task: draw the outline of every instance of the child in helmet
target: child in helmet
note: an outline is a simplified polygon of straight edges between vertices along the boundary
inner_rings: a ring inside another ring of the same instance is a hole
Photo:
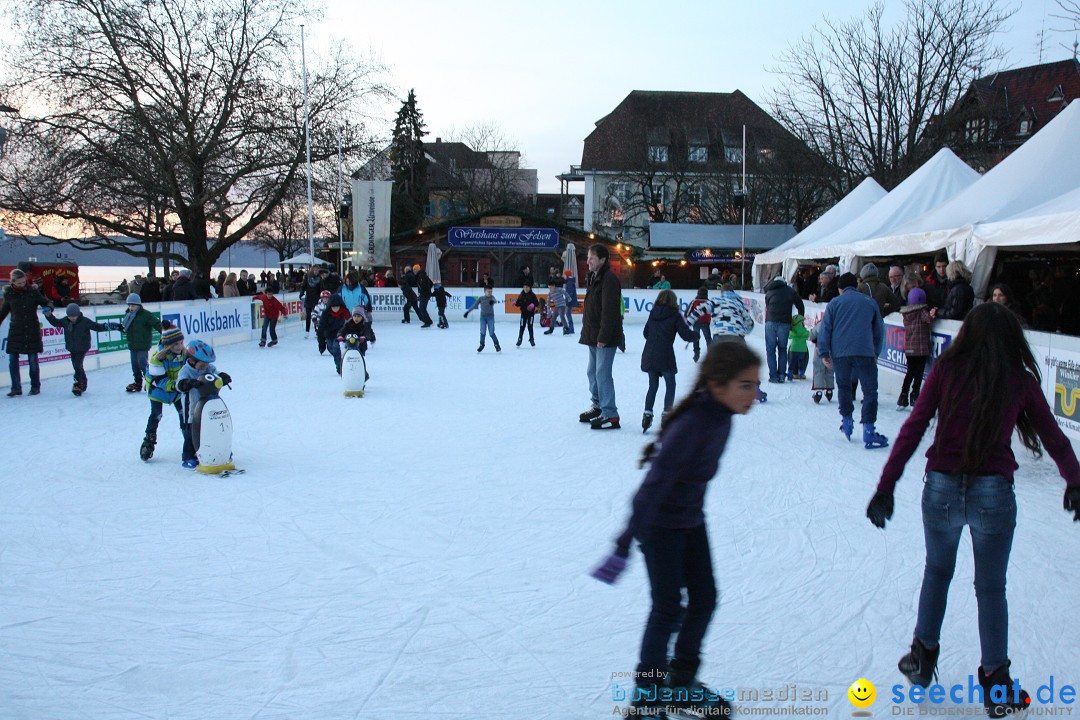
[[[150,355],[148,372],[145,377],[151,408],[140,453],[141,460],[147,461],[152,457],[156,443],[156,434],[164,406],[170,403],[175,409],[179,417],[181,430],[184,435],[185,447],[191,442],[186,429],[179,391],[176,387],[176,382],[184,361],[184,338],[180,329],[164,322],[158,350]]]
[[[231,378],[226,372],[218,372],[213,362],[216,358],[215,350],[209,344],[201,340],[192,340],[185,348],[183,365],[179,371],[176,383],[176,387],[179,392],[184,393],[181,417],[184,430],[184,445],[182,455],[182,464],[184,468],[193,469],[197,467],[198,461],[192,438],[191,428],[193,420],[191,413],[199,399],[198,389],[204,375],[208,373],[218,375],[224,384],[231,384]]]
[[[328,290],[324,290],[320,293],[318,302],[313,309],[310,316],[312,323],[314,326],[320,355],[326,351],[326,341],[319,330],[321,317],[327,307],[332,294]]]
[[[442,329],[446,329],[449,327],[445,312],[447,305],[448,299],[454,296],[444,289],[440,281],[434,282],[432,294],[435,299],[439,318],[437,326]]]

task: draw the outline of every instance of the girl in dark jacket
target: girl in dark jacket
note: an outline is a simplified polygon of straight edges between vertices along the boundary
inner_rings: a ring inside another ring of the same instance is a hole
[[[633,500],[631,518],[625,531],[616,539],[616,549],[592,575],[601,581],[612,584],[624,570],[632,541],[637,538],[646,564],[653,603],[644,633],[636,676],[637,688],[633,702],[638,717],[665,717],[657,705],[694,710],[707,717],[731,717],[729,702],[696,681],[702,642],[718,600],[703,508],[708,482],[716,472],[731,431],[733,414],[746,414],[757,402],[761,358],[741,342],[718,342],[709,347],[693,390],[669,414],[661,428],[659,438],[645,447],[641,465],[652,464]],[[669,642],[675,633],[674,658],[668,661]],[[682,605],[684,587],[687,605]]]
[[[0,308],[0,325],[10,314],[11,320],[9,327],[6,350],[9,357],[9,369],[11,380],[11,389],[6,396],[13,397],[22,395],[21,376],[19,361],[19,355],[27,355],[31,387],[29,395],[36,395],[40,393],[40,376],[38,356],[43,350],[41,327],[36,315],[37,307],[51,307],[48,300],[35,288],[29,285],[24,271],[16,269],[11,271],[10,277],[11,283],[4,291],[3,304]]]
[[[1025,710],[1029,699],[1025,691],[1016,692],[1010,673],[1006,573],[1018,514],[1013,487],[1017,464],[1012,451],[1012,434],[1017,429],[1022,443],[1038,457],[1044,445],[1067,484],[1063,506],[1080,522],[1080,467],[1068,438],[1063,434],[1043,394],[1039,367],[1014,313],[992,301],[973,308],[954,340],[934,365],[910,417],[902,427],[866,513],[871,522],[882,529],[892,516],[894,487],[936,413],[938,417],[933,444],[929,447],[922,496],[922,512],[926,559],[912,648],[899,662],[899,670],[915,685],[928,686],[935,672],[949,586],[955,569],[957,550],[965,524],[970,527],[982,662],[977,673],[988,715],[996,719]]]
[[[515,304],[520,310],[519,334],[516,345],[520,347],[526,329],[528,330],[530,346],[535,346],[534,335],[534,319],[541,302],[533,291],[530,283],[526,282],[516,300]]]
[[[645,342],[641,360],[641,370],[649,375],[649,383],[642,422],[643,433],[652,425],[654,404],[661,376],[665,380],[664,415],[672,409],[675,394],[677,366],[673,345],[677,335],[688,341],[697,341],[697,334],[689,328],[679,311],[677,297],[672,290],[664,290],[659,293],[643,331]]]

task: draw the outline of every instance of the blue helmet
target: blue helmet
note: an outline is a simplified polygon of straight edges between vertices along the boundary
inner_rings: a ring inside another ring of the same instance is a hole
[[[197,361],[209,363],[213,363],[216,357],[214,349],[207,343],[201,340],[192,340],[187,347],[187,354]]]

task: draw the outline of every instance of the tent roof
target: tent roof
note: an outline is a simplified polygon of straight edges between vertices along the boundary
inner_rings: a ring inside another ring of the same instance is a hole
[[[755,259],[755,265],[780,263],[790,255],[790,251],[807,245],[839,230],[862,214],[886,195],[886,191],[872,178],[868,177],[819,218],[785,243],[766,253],[758,255]]]
[[[976,226],[974,233],[975,240],[983,246],[1014,247],[1075,243],[1080,241],[1080,186],[1033,208],[1002,221]]]
[[[742,225],[717,225],[674,223],[651,223],[649,227],[649,249],[675,248],[679,249],[700,248],[723,249],[740,249],[742,245]],[[745,244],[748,249],[768,249],[777,247],[795,235],[794,227],[789,224],[769,224],[765,225],[746,225],[746,240]]]
[[[857,218],[841,229],[801,249],[802,253],[793,255],[800,260],[824,257],[838,257],[853,243],[887,234],[942,204],[979,180],[981,176],[948,148],[943,148],[890,192]]]
[[[310,265],[315,264],[326,265],[331,264],[318,258],[313,258],[310,253],[301,253],[293,257],[280,262],[279,265]]]

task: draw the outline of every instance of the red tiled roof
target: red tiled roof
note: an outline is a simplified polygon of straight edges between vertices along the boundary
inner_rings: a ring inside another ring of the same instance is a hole
[[[1075,58],[1062,61],[998,72],[975,81],[971,88],[971,94],[986,115],[1000,118],[1003,122],[1005,134],[1015,133],[1015,125],[1023,116],[1033,121],[1032,133],[1044,126],[1072,100],[1080,97],[1080,63]],[[1059,88],[1063,97],[1051,100]]]

